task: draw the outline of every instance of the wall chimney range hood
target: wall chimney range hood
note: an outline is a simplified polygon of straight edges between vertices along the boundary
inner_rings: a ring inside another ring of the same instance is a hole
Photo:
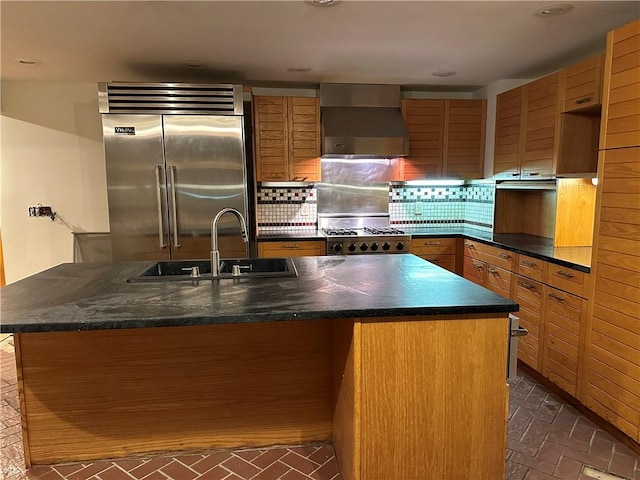
[[[320,97],[322,133],[322,158],[390,158],[408,155],[409,143],[407,130],[400,109],[400,86],[388,85],[344,84],[320,84]]]

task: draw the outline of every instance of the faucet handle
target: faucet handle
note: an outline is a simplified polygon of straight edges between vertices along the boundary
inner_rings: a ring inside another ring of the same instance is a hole
[[[190,271],[190,276],[193,277],[200,277],[201,275],[200,276],[199,266],[194,266],[190,267],[182,268],[183,271]]]

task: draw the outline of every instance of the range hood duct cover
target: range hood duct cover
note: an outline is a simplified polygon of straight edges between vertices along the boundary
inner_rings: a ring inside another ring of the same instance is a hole
[[[392,85],[330,84],[321,84],[320,91],[322,134],[322,156],[326,158],[388,158],[408,155],[409,143],[407,130],[400,109],[400,87]]]

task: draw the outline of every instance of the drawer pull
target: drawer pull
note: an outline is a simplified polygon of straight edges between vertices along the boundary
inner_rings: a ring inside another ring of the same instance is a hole
[[[564,302],[565,300],[565,298],[561,296],[554,293],[549,293],[548,295],[550,298],[559,302]]]
[[[501,252],[501,253],[498,254],[498,256],[504,259],[509,259],[510,257],[510,255]]]
[[[591,101],[591,97],[586,97],[575,101],[576,104],[583,104]]]
[[[574,274],[560,270],[556,272],[558,275],[569,279],[574,278]]]
[[[488,271],[490,274],[494,274],[495,275],[500,273],[495,269],[491,268],[490,268],[489,267]]]
[[[532,268],[536,266],[536,264],[537,263],[526,260],[522,260],[521,263],[521,265]]]
[[[483,270],[483,266],[480,264],[473,264],[473,267],[479,270]]]
[[[440,242],[430,242],[429,241],[425,242],[425,245],[428,246],[437,246],[441,244]]]
[[[469,248],[470,249],[475,249],[475,248],[474,244],[467,242],[465,242],[465,246]]]
[[[295,249],[299,248],[299,244],[295,243],[297,244],[294,244],[284,245],[283,248],[290,249]]]
[[[535,287],[531,284],[524,282],[519,282],[519,285],[524,288],[528,290],[533,290],[534,288]]]

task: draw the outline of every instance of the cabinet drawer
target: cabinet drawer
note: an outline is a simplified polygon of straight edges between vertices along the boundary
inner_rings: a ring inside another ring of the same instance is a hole
[[[422,258],[441,267],[446,269],[455,273],[455,255],[426,255],[418,255]]]
[[[463,265],[463,277],[476,283],[482,286],[484,285],[484,280],[485,266],[484,262],[479,261],[465,255]]]
[[[465,255],[494,265],[512,271],[514,270],[513,265],[515,254],[507,250],[471,240],[465,240],[464,247]]]
[[[485,287],[497,293],[506,297],[511,298],[511,285],[514,274],[512,272],[496,266],[489,264],[486,267],[486,280]]]
[[[546,277],[546,283],[551,286],[582,297],[586,296],[587,287],[586,283],[588,276],[586,273],[557,265],[553,264],[549,264],[547,268]]]
[[[542,305],[543,291],[543,284],[541,283],[522,276],[516,275],[515,279],[514,294],[516,301],[521,301],[529,303],[535,308],[540,309]]]
[[[278,241],[258,242],[258,253],[260,258],[274,258],[304,256],[310,256],[325,255],[325,241],[311,241],[305,240],[303,241]]]
[[[544,278],[544,274],[546,266],[546,262],[535,258],[520,254],[516,254],[516,273],[525,277],[527,277],[537,281],[542,282]]]
[[[455,250],[456,238],[426,238],[424,239],[412,239],[411,244],[411,253],[421,256],[429,254],[432,255],[448,254],[452,255],[455,254]]]

